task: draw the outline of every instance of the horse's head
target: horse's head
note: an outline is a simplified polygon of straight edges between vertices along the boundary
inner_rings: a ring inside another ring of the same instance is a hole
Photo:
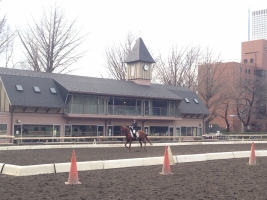
[[[121,133],[125,133],[128,134],[129,130],[126,126],[121,126]]]
[[[123,135],[125,131],[124,130],[124,126],[121,126],[120,131],[121,129],[121,135]]]

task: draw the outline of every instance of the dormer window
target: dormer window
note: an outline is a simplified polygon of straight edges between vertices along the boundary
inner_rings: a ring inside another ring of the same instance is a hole
[[[188,98],[184,98],[184,100],[187,102],[185,103],[190,103],[190,102]]]
[[[197,99],[194,99],[194,101],[196,104],[200,104],[199,103]]]
[[[18,91],[23,91],[23,89],[21,85],[16,85],[17,92]]]
[[[53,94],[57,94],[57,92],[55,88],[50,88],[51,93]]]
[[[36,93],[40,93],[40,88],[36,86],[33,87],[33,88]]]

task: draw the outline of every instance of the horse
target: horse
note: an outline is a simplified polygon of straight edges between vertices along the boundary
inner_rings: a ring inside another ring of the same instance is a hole
[[[129,128],[125,126],[121,126],[121,131],[122,135],[124,133],[126,134],[126,138],[125,147],[128,148],[128,152],[132,151],[131,150],[131,144],[134,138],[131,133],[130,129]],[[144,144],[144,150],[147,151],[146,148],[146,139],[150,144],[151,146],[152,144],[151,140],[147,137],[147,136],[146,132],[141,130],[138,130],[137,133],[137,141],[139,141],[140,145],[140,152],[142,149],[142,141]],[[129,148],[127,145],[129,142]]]

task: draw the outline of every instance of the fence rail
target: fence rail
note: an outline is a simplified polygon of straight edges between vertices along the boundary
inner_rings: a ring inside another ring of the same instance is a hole
[[[0,135],[0,138],[6,139],[6,143],[1,143],[2,145],[5,144],[12,144],[16,143],[17,145],[24,144],[35,143],[37,144],[38,142],[42,144],[56,144],[73,143],[71,144],[80,143],[105,143],[120,142],[120,143],[125,141],[125,136],[95,136],[73,137],[66,136],[62,137],[17,137],[6,135]],[[154,143],[159,142],[173,141],[173,142],[196,141],[212,141],[209,139],[205,139],[204,136],[149,136],[149,137]],[[263,140],[267,140],[267,134],[254,134],[250,135],[246,134],[232,134],[228,135],[221,135],[210,139],[217,140],[256,140],[254,139]]]
[[[249,134],[251,135],[245,134],[232,134],[228,135],[225,135],[226,139],[230,140],[233,139],[247,140],[256,139],[267,139],[267,134]]]
[[[53,144],[57,143],[61,144],[68,143],[78,143],[82,142],[93,143],[109,142],[113,141],[114,142],[120,142],[124,141],[125,137],[126,136],[87,136],[83,137],[17,137],[13,138],[14,142],[19,145],[24,143],[41,142],[45,144]],[[191,141],[200,140],[203,138],[200,136],[153,136],[149,136],[149,140],[150,139],[154,142],[159,142],[165,140],[170,140],[183,142],[184,141]]]
[[[12,145],[13,144],[12,141],[15,137],[10,135],[0,135],[0,140],[5,139],[5,141],[1,141],[0,144],[1,145]]]

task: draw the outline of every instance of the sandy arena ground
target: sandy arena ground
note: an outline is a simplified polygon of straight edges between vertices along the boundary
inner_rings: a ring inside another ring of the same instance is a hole
[[[161,175],[162,165],[105,170],[83,171],[78,173],[81,185],[64,185],[68,178],[68,173],[64,173],[19,177],[0,174],[0,188],[1,200],[9,199],[64,199],[80,200],[85,199],[107,199],[111,200],[116,199],[187,199],[258,199],[267,199],[267,192],[266,188],[267,182],[267,157],[257,157],[258,166],[248,166],[248,158],[209,161],[177,164],[171,167],[172,175]],[[71,159],[72,149],[51,149],[47,150],[26,150],[0,151],[0,162],[8,164],[23,165],[58,163],[70,162]],[[147,146],[148,151],[136,152],[139,148],[134,146],[131,153],[128,153],[126,148],[79,148],[75,149],[77,162],[81,161],[104,160],[159,156],[164,156],[164,147]],[[172,155],[236,151],[249,151],[252,144],[239,144],[237,145],[205,145],[183,146],[171,146]],[[255,144],[255,150],[267,150],[267,144]]]

